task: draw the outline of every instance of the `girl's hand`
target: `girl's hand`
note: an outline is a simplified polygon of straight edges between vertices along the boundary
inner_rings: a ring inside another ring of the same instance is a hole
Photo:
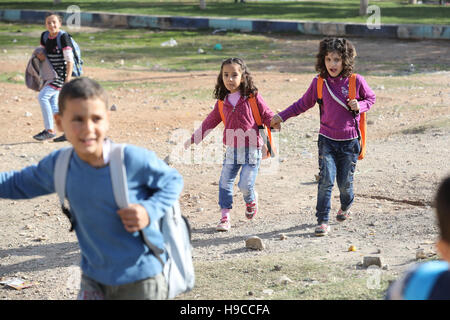
[[[272,119],[270,125],[270,127],[275,129],[276,130],[280,130],[281,128],[281,127],[280,123],[283,122],[283,121],[279,115],[277,113]]]
[[[347,104],[350,108],[351,110],[356,112],[357,113],[358,113],[360,109],[358,101],[355,99],[351,100],[350,99],[347,103]]]
[[[40,61],[44,61],[46,58],[44,53],[41,52],[36,55],[36,56]]]
[[[131,233],[141,230],[149,225],[150,221],[149,215],[146,210],[142,205],[136,204],[130,204],[129,207],[118,210],[117,212],[126,230]]]
[[[187,139],[184,143],[184,149],[186,150],[190,148],[191,144],[191,138]]]

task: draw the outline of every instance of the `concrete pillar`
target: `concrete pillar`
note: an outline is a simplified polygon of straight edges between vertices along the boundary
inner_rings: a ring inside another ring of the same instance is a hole
[[[367,11],[369,0],[360,0],[360,4],[359,15],[361,16],[365,16],[367,13]]]

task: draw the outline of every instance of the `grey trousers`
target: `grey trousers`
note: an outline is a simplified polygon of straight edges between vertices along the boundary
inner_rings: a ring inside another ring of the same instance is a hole
[[[162,300],[167,299],[168,291],[168,287],[164,275],[161,273],[154,277],[145,279],[131,283],[113,286],[99,283],[83,274],[81,279],[80,290],[77,299],[80,300]]]

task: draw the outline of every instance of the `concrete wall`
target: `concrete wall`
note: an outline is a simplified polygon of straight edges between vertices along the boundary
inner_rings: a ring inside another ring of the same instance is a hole
[[[377,29],[369,29],[366,24],[346,23],[290,21],[280,21],[259,19],[231,18],[222,18],[162,16],[136,15],[98,12],[80,12],[81,26],[129,28],[190,29],[224,29],[237,31],[263,33],[274,32],[282,32],[310,35],[335,36],[387,38],[412,39],[435,39],[450,40],[450,25],[426,25],[386,24]],[[46,11],[28,10],[0,10],[0,21],[38,23],[44,23]],[[68,18],[66,12],[59,12],[63,17]]]

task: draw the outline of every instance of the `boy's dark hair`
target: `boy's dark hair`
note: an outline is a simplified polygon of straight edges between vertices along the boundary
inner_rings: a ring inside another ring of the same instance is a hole
[[[327,54],[334,52],[338,53],[342,59],[343,69],[340,75],[344,77],[349,77],[353,73],[354,63],[354,59],[356,56],[356,51],[353,45],[350,41],[343,38],[326,38],[320,42],[319,47],[319,52],[316,57],[317,58],[315,68],[322,78],[326,78],[328,76],[328,72],[325,65],[325,58]]]
[[[63,21],[63,19],[61,15],[55,12],[47,12],[45,15],[45,21],[46,21],[48,17],[52,16],[56,16],[62,25]]]
[[[449,176],[443,180],[439,186],[435,198],[435,204],[437,216],[438,223],[440,231],[440,238],[450,244],[450,176]]]
[[[58,100],[59,114],[62,115],[65,109],[65,105],[67,100],[75,99],[79,98],[86,99],[98,98],[104,102],[106,108],[108,104],[108,99],[107,95],[105,91],[98,82],[89,78],[85,77],[79,77],[81,78],[76,78],[67,83],[63,86],[59,95]]]
[[[253,83],[253,79],[250,73],[248,68],[243,60],[239,58],[228,58],[222,62],[222,63],[213,95],[215,99],[223,100],[229,92],[226,88],[224,84],[222,74],[224,66],[228,64],[237,64],[240,66],[242,73],[242,77],[243,81],[240,85],[240,92],[241,96],[245,97],[251,94],[255,95],[257,93],[257,89]]]

